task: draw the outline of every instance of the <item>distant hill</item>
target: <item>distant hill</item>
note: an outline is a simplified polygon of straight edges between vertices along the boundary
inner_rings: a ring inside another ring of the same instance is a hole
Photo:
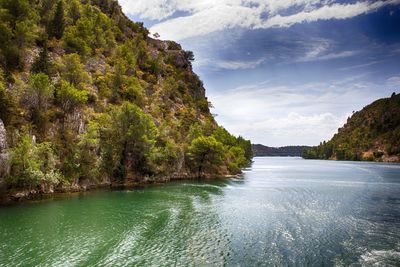
[[[253,152],[255,156],[298,156],[298,157],[302,156],[305,149],[309,149],[312,147],[306,146],[294,146],[274,147],[270,147],[259,144],[253,144],[252,147]]]
[[[304,158],[321,159],[354,160],[384,161],[391,162],[399,162],[400,156],[400,95],[393,93],[391,97],[380,99],[365,107],[360,111],[356,112],[349,118],[344,126],[338,129],[338,133],[336,133],[330,141],[321,143],[319,146],[305,151]]]

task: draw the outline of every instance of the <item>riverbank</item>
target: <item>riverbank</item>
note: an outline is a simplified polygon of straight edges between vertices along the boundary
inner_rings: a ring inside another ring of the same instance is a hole
[[[11,188],[13,189],[7,189],[0,185],[0,206],[6,206],[29,201],[35,201],[50,198],[54,196],[61,196],[71,194],[81,193],[93,191],[102,191],[139,188],[157,185],[163,185],[177,181],[192,181],[199,180],[208,181],[222,179],[238,178],[242,176],[242,174],[233,175],[233,174],[220,175],[214,174],[207,174],[200,177],[193,175],[189,175],[176,177],[168,177],[163,179],[147,177],[139,180],[115,181],[105,181],[98,183],[92,183],[85,181],[69,185],[63,185],[52,188],[21,189]]]
[[[358,160],[351,160],[332,158],[325,159],[323,158],[314,158],[302,157],[303,159],[310,160],[322,160],[335,161],[354,162],[366,162],[385,163],[389,163],[400,164],[400,157],[396,155],[390,156],[382,156],[381,158],[377,159],[373,158],[372,153],[370,154],[365,154],[362,159]]]

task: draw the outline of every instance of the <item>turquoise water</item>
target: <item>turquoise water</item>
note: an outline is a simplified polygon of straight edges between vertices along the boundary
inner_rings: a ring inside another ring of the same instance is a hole
[[[375,163],[363,163],[305,160],[297,158],[256,158],[253,166],[245,171],[243,178],[208,182],[180,182],[131,190],[95,192],[65,196],[61,198],[0,208],[0,266],[350,266],[400,266],[400,165]]]

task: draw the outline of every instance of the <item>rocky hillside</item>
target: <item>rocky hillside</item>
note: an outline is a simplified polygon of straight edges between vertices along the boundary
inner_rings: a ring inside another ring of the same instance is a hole
[[[84,187],[96,184],[147,182],[197,176],[238,173],[250,160],[252,154],[249,141],[231,135],[223,128],[218,126],[210,112],[209,105],[202,82],[192,70],[193,53],[182,49],[176,42],[156,40],[148,37],[148,30],[140,23],[131,22],[123,13],[116,0],[0,0],[0,171],[2,188],[8,191],[25,189],[31,192],[51,192],[55,190],[79,190]]]
[[[319,146],[305,151],[304,158],[349,160],[361,160],[378,161],[399,162],[400,156],[400,95],[393,93],[390,98],[380,99],[365,107],[360,111],[356,112],[348,119],[346,124],[336,133],[330,141],[321,143]]]
[[[285,157],[287,156],[296,157],[300,157],[302,156],[305,149],[309,149],[312,147],[306,146],[292,146],[276,147],[272,147],[266,146],[259,144],[253,144],[252,147],[253,152],[255,156],[281,156]]]

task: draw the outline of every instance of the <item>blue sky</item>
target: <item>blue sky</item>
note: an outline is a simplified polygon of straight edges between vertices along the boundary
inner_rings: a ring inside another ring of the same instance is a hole
[[[378,98],[387,97],[393,92],[400,93],[400,0],[375,1],[300,0],[129,0],[118,0],[131,19],[144,22],[151,32],[160,34],[160,39],[176,40],[187,50],[192,50],[195,55],[194,69],[204,82],[209,100],[213,103],[217,121],[231,132],[249,139],[253,142],[273,146],[296,145],[315,145],[330,138],[352,113]]]

